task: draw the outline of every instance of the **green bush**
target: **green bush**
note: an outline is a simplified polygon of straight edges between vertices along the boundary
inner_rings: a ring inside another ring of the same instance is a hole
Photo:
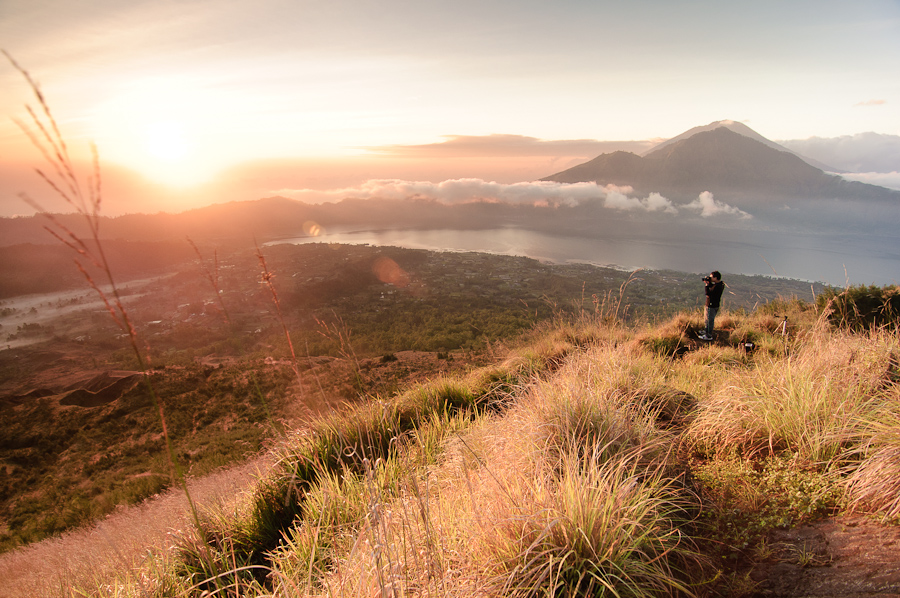
[[[708,507],[702,511],[700,522],[707,537],[718,539],[718,549],[726,556],[735,557],[761,540],[772,529],[790,527],[838,512],[843,500],[842,490],[835,483],[835,473],[798,460],[794,454],[785,453],[759,461],[736,459],[712,460],[695,466],[692,473],[699,492]]]
[[[829,308],[828,318],[831,323],[837,326],[854,330],[866,330],[883,327],[896,327],[900,321],[900,287],[892,285],[882,287],[861,285],[849,287],[840,293],[833,289],[828,290],[817,297],[816,305],[820,309]]]

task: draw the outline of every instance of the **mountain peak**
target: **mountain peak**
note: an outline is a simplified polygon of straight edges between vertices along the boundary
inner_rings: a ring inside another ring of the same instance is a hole
[[[689,138],[697,134],[723,128],[752,139],[778,151],[791,153],[810,165],[826,172],[841,172],[840,170],[809,158],[764,137],[748,126],[740,122],[729,119],[725,120],[715,121],[707,125],[692,128],[677,136],[656,145],[643,152],[640,156],[647,156],[670,145]]]
[[[550,176],[543,180],[570,183],[587,181],[631,187],[638,193],[659,192],[671,198],[688,199],[706,191],[731,200],[769,203],[788,198],[891,198],[894,202],[899,194],[877,186],[849,182],[828,174],[785,148],[764,138],[742,123],[731,121],[718,121],[708,125],[694,128],[657,146],[643,156],[622,152],[601,155],[588,162]]]
[[[764,137],[746,125],[742,123],[732,120],[715,121],[707,125],[694,127],[677,136],[672,138],[657,145],[644,152],[641,156],[646,156],[663,148],[670,145],[689,138],[699,133],[711,131],[720,128],[724,128],[764,144],[779,151],[784,151],[789,152],[790,150]]]

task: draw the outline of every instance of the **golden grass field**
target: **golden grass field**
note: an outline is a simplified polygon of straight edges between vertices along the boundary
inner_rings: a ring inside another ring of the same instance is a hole
[[[850,331],[832,326],[822,310],[797,300],[719,316],[715,342],[696,342],[702,313],[684,313],[657,325],[625,326],[606,308],[540,326],[491,365],[422,382],[341,413],[324,414],[285,434],[263,460],[272,466],[249,478],[247,465],[198,482],[208,490],[191,490],[201,514],[194,520],[170,498],[121,511],[92,528],[3,555],[3,592],[11,596],[583,596],[750,595],[753,569],[773,560],[772,532],[861,512],[891,526],[899,516],[900,342],[894,329]],[[787,328],[775,313],[788,312]]]

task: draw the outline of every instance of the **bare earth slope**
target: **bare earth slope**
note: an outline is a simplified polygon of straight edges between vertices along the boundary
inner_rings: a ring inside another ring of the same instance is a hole
[[[792,529],[776,531],[771,538],[774,551],[772,562],[761,565],[751,573],[751,579],[759,584],[754,595],[784,598],[883,598],[900,596],[900,527],[883,525],[862,516],[849,516],[831,519]]]

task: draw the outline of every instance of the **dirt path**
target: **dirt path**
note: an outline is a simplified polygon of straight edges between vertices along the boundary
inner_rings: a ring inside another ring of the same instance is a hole
[[[69,589],[76,587],[96,588],[98,584],[108,584],[124,572],[134,571],[148,564],[151,554],[163,555],[176,541],[180,533],[192,525],[185,495],[181,490],[172,490],[132,507],[122,507],[93,526],[80,529],[0,555],[0,598],[42,598],[70,596]],[[200,509],[226,509],[240,501],[243,494],[251,489],[259,476],[271,466],[269,458],[261,457],[188,482],[191,496]]]
[[[751,579],[758,584],[753,596],[779,598],[884,598],[900,596],[900,526],[885,526],[863,516],[847,516],[774,533],[771,538],[772,556],[769,562],[757,567],[751,574]]]

